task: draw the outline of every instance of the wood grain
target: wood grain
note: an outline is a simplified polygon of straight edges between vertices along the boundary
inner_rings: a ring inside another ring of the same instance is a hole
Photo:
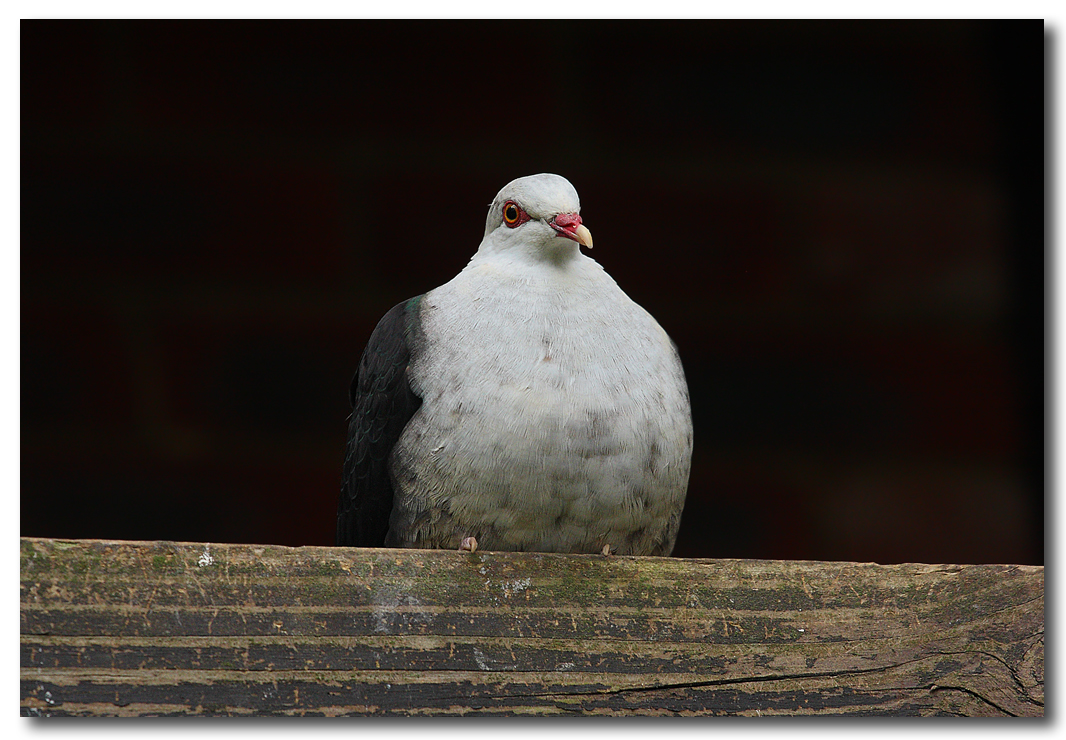
[[[801,562],[303,547],[157,542],[62,541],[21,539],[21,714],[26,715],[522,715],[1043,715],[1044,575],[1042,567],[1010,565],[882,565],[835,562]]]

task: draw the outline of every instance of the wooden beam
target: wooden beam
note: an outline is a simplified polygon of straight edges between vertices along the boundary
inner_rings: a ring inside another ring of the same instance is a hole
[[[1044,715],[1044,568],[1013,565],[881,565],[840,562],[803,562],[301,547],[159,542],[21,539],[21,712],[24,716],[220,714],[236,715],[539,714],[592,715]]]

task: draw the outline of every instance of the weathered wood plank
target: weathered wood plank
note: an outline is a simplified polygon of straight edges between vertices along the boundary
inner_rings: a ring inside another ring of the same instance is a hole
[[[21,712],[44,715],[292,714],[654,714],[1043,715],[1043,568],[1027,566],[899,565],[617,557],[169,543],[21,540]]]

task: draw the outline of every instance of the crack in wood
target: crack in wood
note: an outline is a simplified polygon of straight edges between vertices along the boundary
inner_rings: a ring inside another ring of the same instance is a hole
[[[1006,716],[1017,717],[1018,715],[1004,708],[987,698],[983,696],[978,692],[966,687],[949,685],[931,684],[928,688],[932,694],[939,691],[946,690],[958,691],[968,695],[988,705]]]
[[[1032,697],[1029,691],[1029,687],[1025,686],[1017,672],[1016,668],[1009,663],[1003,658],[985,650],[974,650],[972,651],[936,651],[935,654],[945,656],[970,655],[980,655],[1000,664],[1008,671],[1012,678],[1019,695],[1026,701],[1038,706],[1043,707],[1044,703]]]

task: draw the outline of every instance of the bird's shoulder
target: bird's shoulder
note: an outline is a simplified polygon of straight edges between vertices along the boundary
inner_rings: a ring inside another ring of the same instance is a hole
[[[381,392],[394,383],[397,375],[405,370],[413,353],[417,353],[422,343],[421,323],[419,317],[420,308],[425,294],[398,303],[379,320],[366,345],[356,373],[352,380],[349,396],[353,408],[357,405],[361,396]]]

